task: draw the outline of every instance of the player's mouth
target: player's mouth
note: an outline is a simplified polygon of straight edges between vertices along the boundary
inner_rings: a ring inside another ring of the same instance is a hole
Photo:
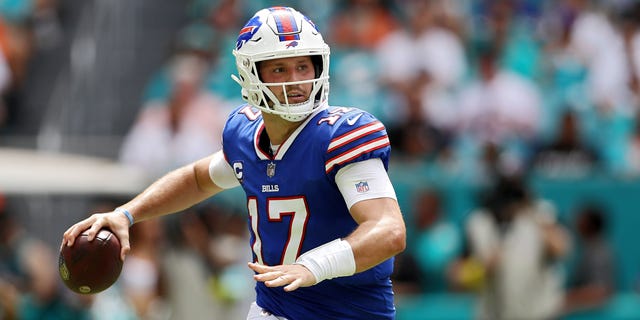
[[[304,102],[307,100],[307,96],[299,92],[293,92],[295,93],[291,93],[287,94],[287,100],[289,104],[295,104]]]

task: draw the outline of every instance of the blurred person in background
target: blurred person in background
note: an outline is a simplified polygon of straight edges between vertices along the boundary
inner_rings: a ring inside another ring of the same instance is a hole
[[[431,189],[421,189],[416,192],[412,207],[413,211],[409,213],[413,227],[408,230],[410,243],[415,244],[396,258],[396,265],[392,278],[398,289],[396,294],[403,295],[445,292],[450,289],[447,277],[447,271],[461,253],[462,247],[462,235],[456,225],[448,219],[443,210],[442,199],[443,195],[439,190]]]
[[[584,206],[578,210],[575,219],[575,227],[577,238],[576,246],[579,250],[573,269],[570,274],[566,295],[564,301],[563,312],[569,314],[573,312],[598,308],[603,306],[609,301],[616,289],[615,280],[615,255],[607,234],[608,221],[606,211],[599,205],[592,204]]]
[[[211,280],[214,276],[214,271],[212,253],[209,246],[211,235],[200,214],[192,208],[179,215],[170,217],[166,220],[168,247],[162,258],[164,267],[166,271],[166,285],[167,301],[171,309],[171,314],[174,319],[207,319],[212,314],[222,314],[223,307],[214,295],[211,285]]]
[[[467,236],[470,255],[481,264],[483,271],[479,273],[483,277],[478,298],[478,319],[549,319],[554,317],[561,311],[563,298],[562,279],[558,269],[559,263],[569,249],[569,240],[566,231],[556,220],[555,211],[549,203],[533,197],[520,176],[501,176],[489,191],[482,207],[470,213],[466,225]]]
[[[449,104],[454,101],[453,93],[465,70],[464,52],[461,42],[455,33],[447,28],[448,24],[442,21],[447,21],[436,9],[441,2],[410,1],[403,4],[402,13],[408,20],[406,24],[384,37],[374,50],[380,65],[380,81],[389,92],[390,103],[381,112],[389,121],[389,132],[404,161],[432,162],[447,161],[448,145],[455,117],[455,106]]]
[[[170,314],[166,299],[165,271],[163,267],[161,253],[165,251],[163,223],[156,219],[142,222],[131,227],[130,235],[131,250],[128,257],[124,262],[119,282],[120,287],[126,299],[139,319],[157,320],[168,319]]]
[[[475,48],[478,56],[477,69],[478,73],[476,78],[463,86],[459,97],[460,109],[458,129],[460,135],[469,135],[481,145],[490,142],[503,146],[514,139],[525,143],[531,142],[538,132],[542,107],[539,89],[533,82],[526,78],[504,68],[500,64],[500,46],[492,40],[486,42],[478,43]]]
[[[470,32],[469,44],[472,46],[477,42],[487,41],[493,43],[497,49],[500,68],[516,74],[521,77],[534,81],[539,79],[542,56],[541,51],[541,41],[538,37],[537,26],[539,10],[543,5],[541,1],[491,0],[493,1],[474,1],[477,8],[476,14],[470,17],[473,22]]]
[[[120,163],[137,167],[147,172],[151,179],[157,178],[164,173],[202,157],[221,147],[221,135],[225,117],[228,111],[223,100],[205,87],[205,78],[209,71],[212,57],[212,44],[206,46],[190,43],[188,47],[183,47],[171,58],[168,73],[170,82],[166,96],[152,97],[146,100],[138,117],[123,142],[120,152]],[[200,41],[215,42],[216,37],[206,37]],[[184,37],[193,36],[188,33]]]
[[[332,43],[330,72],[331,76],[331,96],[332,104],[342,106],[357,106],[363,110],[375,115],[386,122],[380,112],[387,104],[386,93],[378,81],[381,71],[373,51],[374,47],[388,34],[398,27],[398,21],[391,9],[391,1],[383,0],[347,0],[349,1],[335,1],[324,32],[327,42]]]
[[[632,94],[629,84],[631,67],[627,55],[624,34],[614,22],[619,18],[614,15],[615,11],[604,2],[581,0],[564,0],[561,7],[565,13],[574,17],[571,27],[570,36],[570,45],[578,61],[584,62],[587,67],[587,94],[596,111],[601,117],[628,116],[632,109],[630,102]],[[629,11],[627,8],[622,11]]]
[[[58,0],[28,0],[24,1],[0,1],[0,133],[3,133],[3,125],[9,132],[16,129],[17,119],[21,110],[22,98],[24,86],[28,78],[33,57],[39,52],[43,52],[60,43],[61,37],[61,25],[57,10],[59,5]]]
[[[250,245],[254,259],[247,265],[254,273],[256,301],[251,304],[247,319],[321,319],[334,318],[395,319],[392,282],[393,257],[406,247],[406,230],[394,188],[387,173],[390,144],[383,124],[372,115],[357,108],[332,107],[328,105],[329,73],[329,47],[311,20],[294,9],[287,7],[273,7],[258,11],[240,31],[235,52],[239,74],[233,77],[242,86],[241,95],[247,103],[238,107],[229,116],[223,132],[223,150],[166,174],[129,202],[111,212],[97,213],[73,225],[64,233],[62,245],[72,246],[76,238],[85,230],[91,240],[99,229],[108,225],[122,242],[121,259],[131,250],[129,228],[135,223],[184,210],[225,190],[241,186],[245,192],[248,213],[246,221],[251,231]]]
[[[182,214],[170,217],[167,221],[169,240],[170,244],[163,258],[163,266],[167,272],[166,277],[166,285],[167,301],[170,305],[172,319],[210,319],[212,314],[225,319],[239,319],[247,314],[248,306],[255,298],[251,271],[246,268],[246,261],[250,258],[245,249],[248,236],[243,216],[211,203],[206,203],[196,208],[191,208]]]
[[[446,132],[435,127],[424,114],[419,94],[420,92],[419,88],[425,81],[429,81],[427,74],[422,74],[422,77],[415,79],[411,84],[417,90],[408,90],[405,97],[407,102],[406,109],[401,112],[405,114],[402,120],[396,120],[390,125],[389,134],[397,149],[402,160],[408,162],[430,162],[445,161],[451,137]]]
[[[7,28],[4,24],[4,21],[0,20],[0,97],[3,97],[0,100],[0,133],[4,132],[3,128],[11,124],[11,118],[16,110],[12,110],[18,106],[13,105],[10,99],[10,94],[8,94],[14,85],[13,76],[8,56],[10,53],[9,42],[9,37]]]
[[[42,241],[29,234],[16,219],[3,195],[0,196],[0,319],[22,319],[26,320],[51,319],[71,320],[78,319],[89,319],[89,299],[75,295],[65,295],[61,289],[57,267],[57,257],[52,249]]]
[[[221,213],[219,209],[207,205],[205,215],[205,221],[210,231],[209,251],[213,259],[215,274],[213,287],[217,298],[224,303],[227,318],[239,319],[247,314],[247,307],[255,298],[254,284],[251,280],[252,271],[246,268],[246,261],[251,260],[251,255],[244,249],[250,238],[244,215],[231,211]]]
[[[544,135],[554,132],[553,126],[570,106],[580,119],[586,139],[599,154],[599,168],[615,174],[623,173],[625,169],[625,140],[630,130],[629,124],[637,110],[637,100],[634,96],[633,89],[634,68],[631,40],[634,32],[631,3],[576,0],[567,0],[550,7],[547,17],[547,39],[548,83],[552,86],[545,87],[547,106],[544,123]]]
[[[415,230],[415,235],[411,243],[415,244],[411,250],[419,267],[419,271],[425,276],[422,285],[423,292],[440,292],[449,290],[446,277],[446,273],[451,263],[460,255],[462,247],[462,236],[457,226],[449,220],[444,211],[442,194],[435,190],[423,190],[418,192],[415,201],[413,215]]]
[[[455,15],[447,12],[445,1],[405,1],[400,8],[400,14],[404,23],[385,36],[373,49],[380,66],[380,82],[390,93],[392,103],[382,112],[394,126],[401,127],[408,121],[424,121],[439,131],[450,132],[456,119],[455,93],[457,88],[465,75],[467,68],[463,41],[453,26],[460,24]],[[416,108],[422,109],[419,115],[411,111]]]
[[[566,109],[559,122],[555,137],[549,142],[533,150],[530,171],[551,177],[583,177],[596,172],[603,167],[601,163],[601,157],[596,150],[585,142],[582,124],[577,113],[570,109]]]
[[[391,9],[391,1],[385,0],[347,0],[336,5],[330,23],[331,28],[327,32],[327,39],[337,47],[349,48],[351,47],[371,50],[388,34],[398,27],[398,22]]]

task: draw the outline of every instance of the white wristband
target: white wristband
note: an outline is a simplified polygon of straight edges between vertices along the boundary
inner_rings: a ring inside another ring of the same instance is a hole
[[[302,255],[296,260],[296,264],[300,264],[309,269],[316,279],[316,284],[324,280],[338,277],[354,275],[356,268],[354,255],[350,245],[346,240],[337,239],[308,251]]]

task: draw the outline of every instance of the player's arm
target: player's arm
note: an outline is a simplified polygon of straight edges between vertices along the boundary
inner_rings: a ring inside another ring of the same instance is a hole
[[[370,159],[345,166],[336,174],[336,182],[347,204],[354,219],[360,225],[350,235],[343,239],[336,239],[309,251],[300,256],[294,265],[265,266],[250,262],[249,267],[258,273],[253,277],[271,287],[284,286],[285,291],[293,291],[300,287],[306,287],[328,279],[349,275],[369,269],[403,251],[406,245],[406,228],[392,185],[380,159]],[[369,190],[365,192],[358,192],[354,185],[364,181],[368,182]]]
[[[307,252],[298,258],[298,263],[302,264],[312,272],[318,282],[340,276],[346,276],[367,270],[403,251],[406,245],[406,229],[393,187],[381,160],[378,157],[350,164],[340,169],[336,174],[335,181],[343,196],[353,218],[358,223],[358,227],[349,235],[345,238],[335,240]],[[367,186],[359,188],[355,186]]]
[[[92,240],[101,228],[108,227],[115,233],[122,245],[122,259],[130,249],[128,229],[133,223],[180,211],[190,207],[208,198],[229,187],[233,187],[233,171],[224,160],[223,153],[220,151],[212,155],[172,171],[156,181],[145,190],[130,201],[114,211],[106,213],[97,213],[73,225],[64,233],[62,245],[73,245],[76,237],[86,230],[89,240]]]
[[[217,163],[222,164],[224,161],[222,150],[212,155],[199,160],[195,162],[177,169],[169,173],[155,182],[143,192],[121,207],[129,211],[136,222],[184,210],[218,193],[224,189],[216,184],[210,175],[210,168]]]
[[[351,248],[355,262],[355,272],[361,272],[371,268],[403,251],[406,245],[406,230],[404,222],[396,197],[395,192],[387,173],[380,159],[375,158],[350,164],[340,170],[336,176],[336,182],[343,196],[352,216],[358,225],[355,231],[344,239]],[[363,182],[369,187],[367,191],[359,191],[355,186]]]
[[[351,246],[353,253],[356,267],[355,272],[361,272],[371,268],[403,251],[406,245],[406,232],[404,222],[397,201],[392,198],[377,198],[357,202],[351,209],[352,215],[359,225],[357,229],[345,239]]]

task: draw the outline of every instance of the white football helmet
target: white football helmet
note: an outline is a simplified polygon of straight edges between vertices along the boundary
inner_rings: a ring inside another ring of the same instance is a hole
[[[240,84],[243,100],[265,112],[280,115],[283,119],[294,122],[300,121],[304,119],[315,110],[327,102],[329,90],[329,58],[330,50],[314,23],[304,15],[294,9],[287,7],[271,7],[257,12],[240,31],[233,53],[235,57],[239,76],[232,75],[233,79]],[[292,105],[288,101],[280,102],[270,89],[262,82],[258,73],[257,62],[273,59],[293,57],[311,55],[317,77],[311,80],[277,83],[269,83],[269,86],[282,86],[286,94],[286,85],[313,83],[312,91],[308,101]]]

